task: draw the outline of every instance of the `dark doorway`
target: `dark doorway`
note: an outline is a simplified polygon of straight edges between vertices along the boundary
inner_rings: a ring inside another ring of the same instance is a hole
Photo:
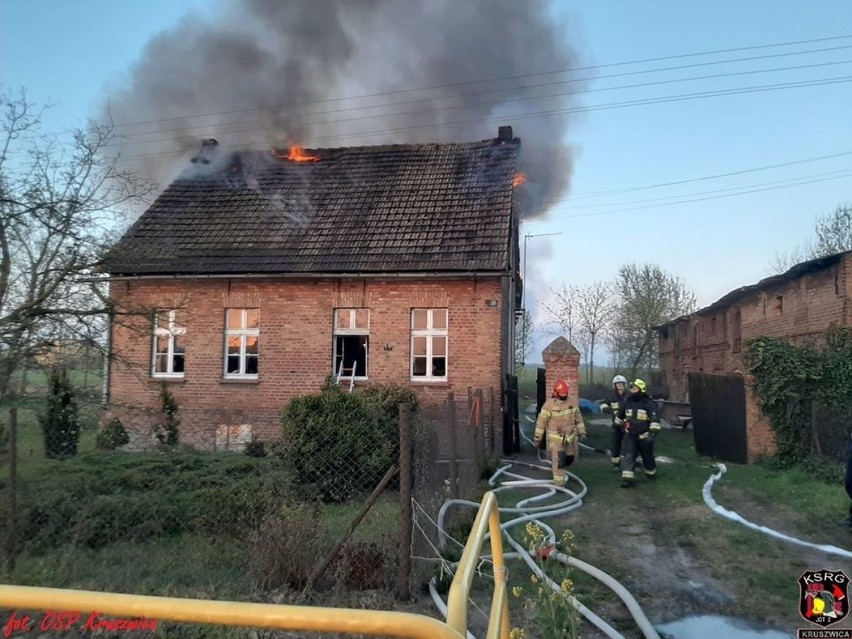
[[[744,464],[748,462],[744,378],[738,375],[718,375],[702,373],[688,373],[689,394],[691,406],[696,452],[725,461]]]

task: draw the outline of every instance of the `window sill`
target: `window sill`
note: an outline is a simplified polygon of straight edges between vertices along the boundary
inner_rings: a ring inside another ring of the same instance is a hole
[[[449,380],[445,378],[443,379],[433,378],[411,377],[409,382],[413,383],[434,386],[450,386]]]
[[[245,384],[259,384],[259,378],[222,378],[220,381],[221,384],[238,384],[236,385]]]
[[[160,384],[160,383],[177,384],[185,383],[186,379],[182,376],[149,376],[149,383]]]

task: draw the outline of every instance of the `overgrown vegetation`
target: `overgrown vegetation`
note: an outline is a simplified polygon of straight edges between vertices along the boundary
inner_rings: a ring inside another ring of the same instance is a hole
[[[114,450],[129,443],[130,439],[128,434],[120,419],[114,417],[98,433],[96,437],[96,448],[103,450]]]
[[[289,402],[282,415],[282,442],[277,451],[293,470],[295,484],[326,502],[341,502],[360,491],[374,487],[399,456],[399,403],[410,403],[414,412],[417,408],[417,397],[411,390],[396,386],[372,386],[351,394],[342,391],[330,377],[319,393],[296,397]]]
[[[68,544],[79,547],[99,548],[121,541],[138,541],[188,533],[227,535],[241,535],[258,527],[276,498],[284,498],[289,483],[286,471],[276,459],[259,460],[243,456],[215,456],[174,451],[167,454],[143,455],[125,455],[83,454],[65,462],[52,473],[50,468],[20,486],[19,537],[28,551],[38,552]]]
[[[754,385],[761,410],[769,417],[776,435],[778,449],[777,462],[782,468],[796,465],[813,466],[826,481],[836,482],[842,479],[838,450],[845,441],[845,429],[852,416],[848,402],[852,392],[852,330],[846,327],[828,329],[823,344],[794,344],[776,339],[763,337],[751,341],[747,347],[747,359],[755,381]],[[829,422],[833,428],[819,427]]]
[[[40,418],[44,438],[45,454],[51,458],[64,458],[76,455],[80,436],[80,427],[77,404],[73,389],[69,381],[65,369],[52,371],[49,379],[48,394],[46,400],[46,409]]]

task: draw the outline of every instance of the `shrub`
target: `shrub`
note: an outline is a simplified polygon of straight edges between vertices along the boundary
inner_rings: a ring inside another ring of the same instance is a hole
[[[320,393],[296,397],[288,403],[282,414],[282,429],[283,441],[279,452],[293,470],[295,483],[317,493],[323,501],[335,502],[344,501],[358,492],[375,486],[387,470],[398,458],[398,421],[390,419],[391,407],[396,398],[409,395],[396,389],[376,390],[344,394],[336,384],[326,383]]]
[[[392,581],[389,577],[387,568],[393,555],[388,544],[382,544],[374,542],[348,542],[341,550],[337,565],[336,575],[339,583],[351,590],[374,590],[388,586]]]
[[[40,420],[44,436],[45,454],[51,458],[63,458],[72,456],[77,454],[80,432],[78,409],[73,389],[64,370],[60,371],[55,370],[50,373],[46,412],[40,416]]]
[[[251,441],[246,443],[244,453],[251,457],[261,458],[267,456],[267,451],[265,442],[253,437]]]
[[[96,448],[103,450],[114,450],[129,443],[130,439],[128,434],[120,419],[114,418],[108,422],[104,428],[97,433],[96,440]]]
[[[254,587],[263,590],[277,589],[286,586],[296,589],[304,588],[314,568],[325,549],[325,529],[321,511],[317,504],[293,503],[281,506],[270,516],[266,518],[250,536],[251,547],[250,570]]]
[[[162,408],[162,412],[165,416],[164,423],[158,427],[155,434],[160,444],[168,446],[176,446],[179,442],[179,430],[180,420],[177,415],[179,409],[176,401],[173,395],[164,384],[160,394]]]
[[[76,546],[97,548],[119,541],[136,541],[187,532],[244,537],[246,533],[257,528],[273,506],[286,498],[290,489],[289,474],[276,459],[251,459],[245,456],[189,454],[169,449],[167,454],[112,455],[84,454],[66,461],[54,472],[41,474],[21,486],[20,537],[30,549],[41,550],[69,543]]]

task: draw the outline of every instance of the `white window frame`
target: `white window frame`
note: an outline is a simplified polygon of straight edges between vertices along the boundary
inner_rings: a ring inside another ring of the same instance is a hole
[[[174,372],[175,337],[186,335],[186,328],[176,324],[176,309],[162,309],[154,312],[153,325],[153,335],[151,369],[151,376],[157,378],[167,378],[178,379],[184,377],[186,368],[186,350],[184,350],[184,372]],[[165,372],[157,371],[158,345],[159,339],[164,337],[168,339],[167,360],[167,368]],[[165,327],[160,324],[160,320],[163,315],[169,318]]]
[[[410,312],[410,353],[409,372],[411,381],[447,381],[449,366],[449,345],[448,332],[449,314],[447,308],[412,308]],[[434,337],[445,337],[445,352],[443,356],[445,360],[444,376],[437,376],[432,374],[433,342]],[[414,369],[415,354],[414,349],[414,342],[416,337],[426,337],[426,354],[427,366],[425,375],[414,375]],[[414,317],[416,311],[427,311],[427,329],[414,329]],[[434,328],[434,315],[437,311],[444,313],[445,321],[445,328]]]
[[[247,337],[258,337],[258,372],[259,370],[259,328],[249,328],[247,324],[247,316],[249,311],[257,311],[259,324],[260,308],[227,308],[225,315],[225,337],[223,367],[223,375],[225,379],[258,379],[258,373],[245,373],[247,357],[246,348]],[[229,343],[231,337],[240,337],[239,366],[239,373],[228,373]],[[234,329],[229,328],[230,322],[230,314],[236,312],[241,314],[240,328]]]
[[[365,355],[365,376],[355,376],[354,380],[367,380],[369,377],[369,362],[370,358],[369,354],[370,342],[370,309],[362,307],[344,307],[334,309],[333,318],[333,329],[332,360],[334,369],[332,373],[336,376],[338,372],[337,368],[337,336],[367,336],[367,347]],[[357,328],[357,311],[365,311],[367,317],[366,328]],[[345,312],[349,313],[349,318],[348,327],[339,327],[338,322],[339,312]],[[345,379],[350,377],[344,375]],[[344,368],[346,363],[344,360]]]

